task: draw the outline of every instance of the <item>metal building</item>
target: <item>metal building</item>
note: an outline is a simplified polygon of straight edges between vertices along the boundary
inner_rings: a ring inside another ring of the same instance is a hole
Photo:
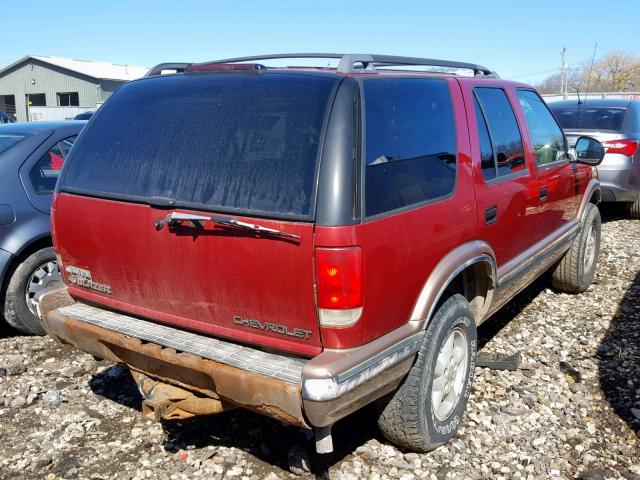
[[[59,120],[73,118],[77,113],[94,110],[100,105],[123,83],[143,76],[148,71],[144,67],[112,64],[104,62],[75,60],[61,57],[27,56],[0,70],[0,110],[16,117],[17,121]]]

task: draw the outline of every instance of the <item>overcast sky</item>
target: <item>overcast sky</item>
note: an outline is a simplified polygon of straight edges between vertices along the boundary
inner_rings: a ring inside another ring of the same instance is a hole
[[[534,84],[560,68],[560,51],[565,45],[570,65],[591,58],[596,41],[599,54],[618,49],[640,54],[638,0],[581,1],[545,0],[529,1],[521,0],[377,1],[291,0],[287,1],[111,0],[100,2],[85,0],[12,0],[2,2],[2,33],[0,43],[0,67],[29,54],[60,56],[86,60],[101,60],[116,63],[148,66],[167,61],[199,61],[261,53],[306,52],[335,52],[380,53],[440,58],[478,63],[495,70],[503,77]]]

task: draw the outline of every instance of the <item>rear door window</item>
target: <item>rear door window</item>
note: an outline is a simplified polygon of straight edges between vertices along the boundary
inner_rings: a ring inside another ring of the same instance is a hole
[[[29,174],[30,181],[35,191],[39,194],[51,194],[55,189],[57,181],[63,166],[66,157],[77,136],[72,136],[58,142],[44,154],[32,168]]]
[[[500,88],[481,87],[473,89],[488,130],[493,150],[495,162],[495,174],[491,174],[488,160],[483,167],[483,172],[486,180],[519,172],[525,170],[525,162],[524,149],[520,132],[514,112],[504,90]]]
[[[439,79],[370,79],[363,82],[365,106],[365,198],[366,215],[371,216],[400,209],[450,195],[454,190],[456,182],[456,142],[455,127],[450,94],[446,81]]]
[[[157,197],[173,201],[178,206],[233,213],[252,214],[277,218],[312,219],[319,147],[332,92],[338,81],[337,77],[265,73],[260,75],[214,74],[175,75],[145,79],[125,85],[97,112],[70,156],[60,187],[62,191],[145,202]]]
[[[493,179],[497,176],[496,169],[496,164],[495,157],[488,128],[481,108],[476,97],[474,97],[474,106],[477,123],[479,143],[481,156],[481,165],[484,179],[489,180]]]
[[[522,108],[524,112],[536,157],[536,163],[542,166],[567,159],[564,137],[561,129],[546,105],[542,99],[534,91],[528,90],[518,89],[517,94]]]

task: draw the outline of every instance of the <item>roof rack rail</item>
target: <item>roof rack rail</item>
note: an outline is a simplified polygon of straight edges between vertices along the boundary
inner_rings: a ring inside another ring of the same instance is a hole
[[[146,73],[145,76],[146,77],[161,75],[163,71],[168,70],[175,70],[176,73],[181,73],[187,70],[191,63],[177,63],[162,63],[155,66]]]
[[[452,61],[425,58],[370,54],[347,54],[325,53],[289,53],[285,54],[277,54],[230,58],[206,62],[206,64],[247,62],[252,61],[276,59],[314,58],[339,59],[339,63],[336,72],[345,74],[360,73],[371,71],[375,71],[376,67],[411,66],[427,66],[471,70],[475,76],[482,76],[494,78],[499,78],[497,74],[485,67],[476,64]]]

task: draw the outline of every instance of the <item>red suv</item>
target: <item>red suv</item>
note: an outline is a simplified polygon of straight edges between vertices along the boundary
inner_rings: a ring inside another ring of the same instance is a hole
[[[276,56],[281,58],[324,57],[340,59],[337,68],[264,67],[273,56],[222,60],[205,64],[160,65],[146,78],[126,84],[107,101],[78,139],[64,167],[53,206],[53,236],[67,287],[40,295],[39,311],[48,334],[94,355],[128,365],[144,396],[143,413],[152,419],[184,418],[240,406],[316,432],[317,451],[331,451],[331,424],[363,406],[378,399],[380,428],[390,440],[414,450],[429,450],[452,438],[460,424],[473,381],[476,352],[476,327],[549,268],[556,288],[571,292],[583,292],[593,280],[600,242],[599,185],[591,170],[604,156],[601,144],[584,136],[570,155],[561,128],[535,90],[527,85],[504,81],[485,68],[473,64],[394,56],[313,54]]]

